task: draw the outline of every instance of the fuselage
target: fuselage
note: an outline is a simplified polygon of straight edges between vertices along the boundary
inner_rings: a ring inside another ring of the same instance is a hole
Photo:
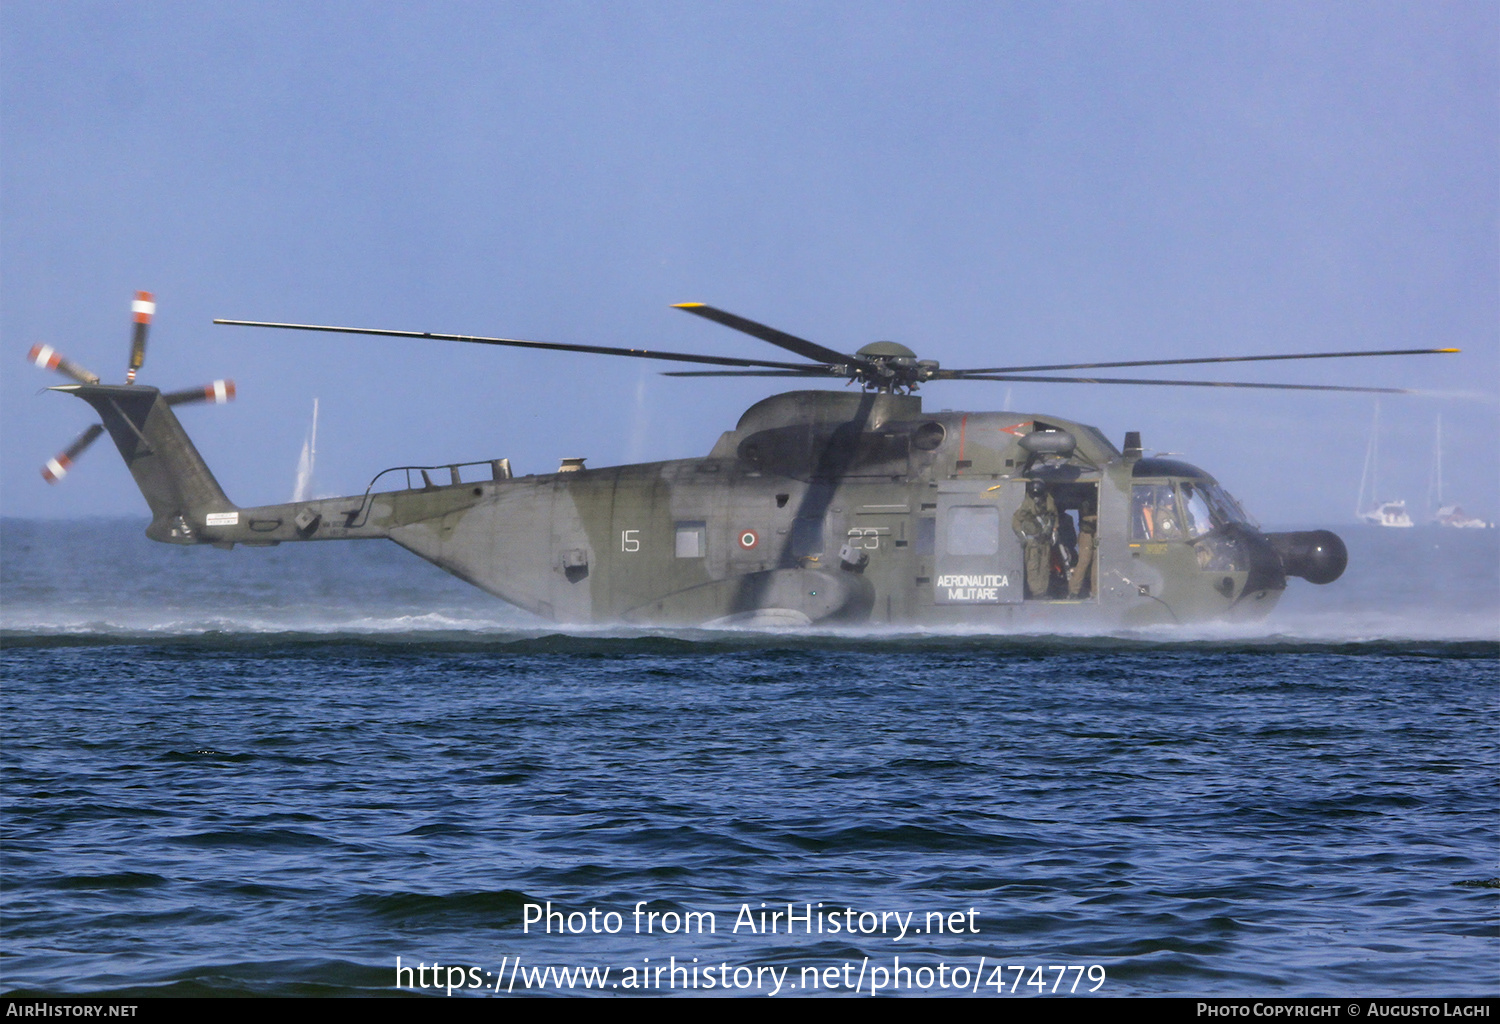
[[[546,618],[563,622],[692,623],[883,623],[1003,629],[1143,624],[1261,616],[1271,609],[1285,585],[1283,566],[1271,546],[1207,474],[1189,465],[1118,450],[1097,429],[1056,417],[1014,413],[925,413],[917,396],[796,391],[759,402],[702,458],[466,482],[455,468],[441,484],[241,512],[232,530],[221,524],[200,538],[225,544],[384,536],[498,597]],[[1048,581],[1027,585],[1024,545],[1012,528],[1029,480],[1042,482],[1058,513]],[[1080,556],[1091,560],[1077,595],[1068,594],[1067,579]],[[1098,523],[1091,555],[1076,537],[1087,514]]]
[[[1347,561],[1342,542],[1329,532],[1263,534],[1207,473],[1188,464],[1115,447],[1094,427],[1050,416],[1005,412],[927,414],[915,395],[806,391],[776,395],[752,406],[705,457],[589,470],[570,460],[556,473],[513,478],[505,461],[382,472],[363,495],[242,508],[228,500],[160,392],[145,386],[76,385],[65,388],[95,406],[152,510],[148,536],[167,543],[257,547],[299,541],[388,538],[459,577],[528,611],[558,622],[810,624],[888,623],[986,629],[1098,628],[1264,616],[1294,574],[1322,584],[1337,578]],[[477,464],[488,468],[485,479],[464,479]],[[405,488],[378,490],[386,478],[403,480]]]

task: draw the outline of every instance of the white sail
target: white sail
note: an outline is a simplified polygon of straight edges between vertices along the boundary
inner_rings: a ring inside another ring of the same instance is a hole
[[[312,420],[309,432],[304,441],[298,464],[293,496],[291,500],[295,502],[311,500],[316,454],[316,443],[318,412],[318,400],[315,396]]]
[[[1355,510],[1356,518],[1366,521],[1368,512],[1378,503],[1375,497],[1378,487],[1372,479],[1378,459],[1378,441],[1380,410],[1378,398],[1375,403],[1372,425],[1366,452]],[[1370,492],[1370,501],[1366,501],[1367,486]]]
[[[1357,518],[1367,524],[1396,528],[1411,528],[1414,524],[1406,509],[1404,501],[1380,501],[1379,496],[1378,473],[1378,441],[1380,417],[1380,407],[1377,399],[1356,508]],[[1368,504],[1366,500],[1366,487],[1367,483],[1369,495]]]
[[[1443,497],[1442,452],[1442,422],[1440,412],[1436,419],[1434,449],[1430,469],[1427,499],[1427,514],[1429,518],[1434,517],[1436,511],[1444,506]]]
[[[1458,504],[1445,504],[1443,495],[1442,452],[1443,447],[1441,414],[1437,414],[1432,476],[1429,484],[1428,503],[1428,518],[1436,526],[1450,528],[1487,528],[1494,525],[1480,518],[1468,514]]]

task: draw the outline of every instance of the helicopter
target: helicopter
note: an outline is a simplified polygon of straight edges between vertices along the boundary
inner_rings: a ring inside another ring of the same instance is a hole
[[[847,354],[700,302],[674,307],[795,354],[797,362],[437,333],[219,319],[221,325],[433,340],[656,360],[715,367],[668,372],[676,377],[757,376],[804,380],[844,379],[858,391],[797,390],[759,400],[701,457],[597,469],[566,457],[555,472],[517,476],[506,459],[382,469],[362,494],[250,507],[230,502],[175,415],[178,405],[233,399],[231,380],[169,393],[138,382],[155,298],[137,292],[126,382],[113,386],[42,344],[28,359],[75,382],[51,388],[87,401],[101,418],[42,471],[55,484],[93,441],[107,430],[151,509],[147,537],[170,544],[266,547],[288,542],[387,539],[512,605],[557,622],[762,627],[885,624],[1004,631],[1117,628],[1264,617],[1293,578],[1332,584],[1347,566],[1347,549],[1330,530],[1264,533],[1208,472],[1185,462],[1148,454],[1133,430],[1118,448],[1097,428],[1059,416],[1008,412],[927,412],[917,391],[931,381],[970,380],[1401,393],[1403,388],[1062,376],[1060,372],[1129,367],[1456,353],[1452,348],[1332,352],[949,369],[893,341],[878,341]]]

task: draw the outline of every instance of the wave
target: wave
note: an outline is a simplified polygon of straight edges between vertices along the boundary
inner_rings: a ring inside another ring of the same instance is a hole
[[[390,545],[312,545],[309,550],[258,552],[251,558],[225,560],[223,552],[170,549],[143,539],[139,523],[124,521],[47,522],[7,519],[0,522],[4,558],[0,562],[0,645],[206,643],[323,643],[511,645],[515,644],[674,643],[689,651],[731,647],[877,645],[1104,646],[1249,646],[1263,650],[1422,644],[1500,644],[1500,581],[1492,536],[1442,538],[1443,545],[1401,543],[1379,531],[1355,536],[1364,557],[1352,560],[1348,578],[1327,589],[1294,583],[1268,618],[1259,621],[1125,629],[1084,625],[998,634],[984,627],[722,627],[683,629],[556,625],[509,607]]]
[[[1404,635],[1331,627],[1297,631],[1236,628],[1153,629],[1097,633],[1050,632],[999,634],[974,630],[815,629],[760,631],[738,629],[591,627],[560,629],[555,626],[524,628],[450,620],[443,616],[425,615],[296,628],[270,623],[160,623],[147,628],[96,623],[38,628],[0,627],[0,649],[118,646],[187,647],[210,650],[303,650],[394,647],[438,651],[487,651],[536,654],[617,655],[645,654],[710,655],[731,651],[775,650],[880,653],[1135,651],[1385,654],[1500,658],[1500,638],[1452,633],[1445,635]]]
[[[671,639],[687,643],[750,645],[869,643],[897,645],[929,642],[1141,644],[1159,646],[1246,644],[1262,647],[1339,644],[1425,643],[1500,643],[1500,611],[1492,609],[1279,610],[1266,620],[1120,628],[1080,625],[1076,628],[1038,628],[1001,632],[981,626],[800,626],[768,628],[747,626],[661,627],[549,623],[494,601],[478,608],[458,604],[421,611],[404,602],[380,610],[327,603],[230,608],[209,600],[197,609],[178,607],[111,607],[103,602],[8,605],[0,612],[0,644],[155,642],[197,638],[421,642],[464,641],[505,644],[547,637],[573,637],[583,643],[601,639]]]

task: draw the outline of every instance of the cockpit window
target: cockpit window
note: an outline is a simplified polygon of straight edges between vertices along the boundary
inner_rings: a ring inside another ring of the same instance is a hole
[[[1195,481],[1182,480],[1177,483],[1137,484],[1132,487],[1132,520],[1131,539],[1137,541],[1169,541],[1199,538],[1223,526],[1233,523],[1256,525],[1232,496],[1216,483],[1201,480]]]
[[[1163,541],[1180,540],[1183,536],[1182,519],[1173,486],[1169,484],[1145,484],[1132,486],[1132,540]]]
[[[1205,490],[1211,507],[1221,509],[1228,521],[1245,523],[1258,529],[1258,524],[1254,518],[1249,515],[1235,498],[1216,483],[1206,485]]]
[[[1221,526],[1231,523],[1244,523],[1254,525],[1235,499],[1215,483],[1183,481],[1180,485],[1184,515],[1184,523],[1188,536],[1194,538],[1202,536]]]
[[[1184,482],[1181,486],[1185,529],[1188,537],[1197,538],[1210,532],[1221,523],[1215,520],[1203,490],[1192,482]]]

